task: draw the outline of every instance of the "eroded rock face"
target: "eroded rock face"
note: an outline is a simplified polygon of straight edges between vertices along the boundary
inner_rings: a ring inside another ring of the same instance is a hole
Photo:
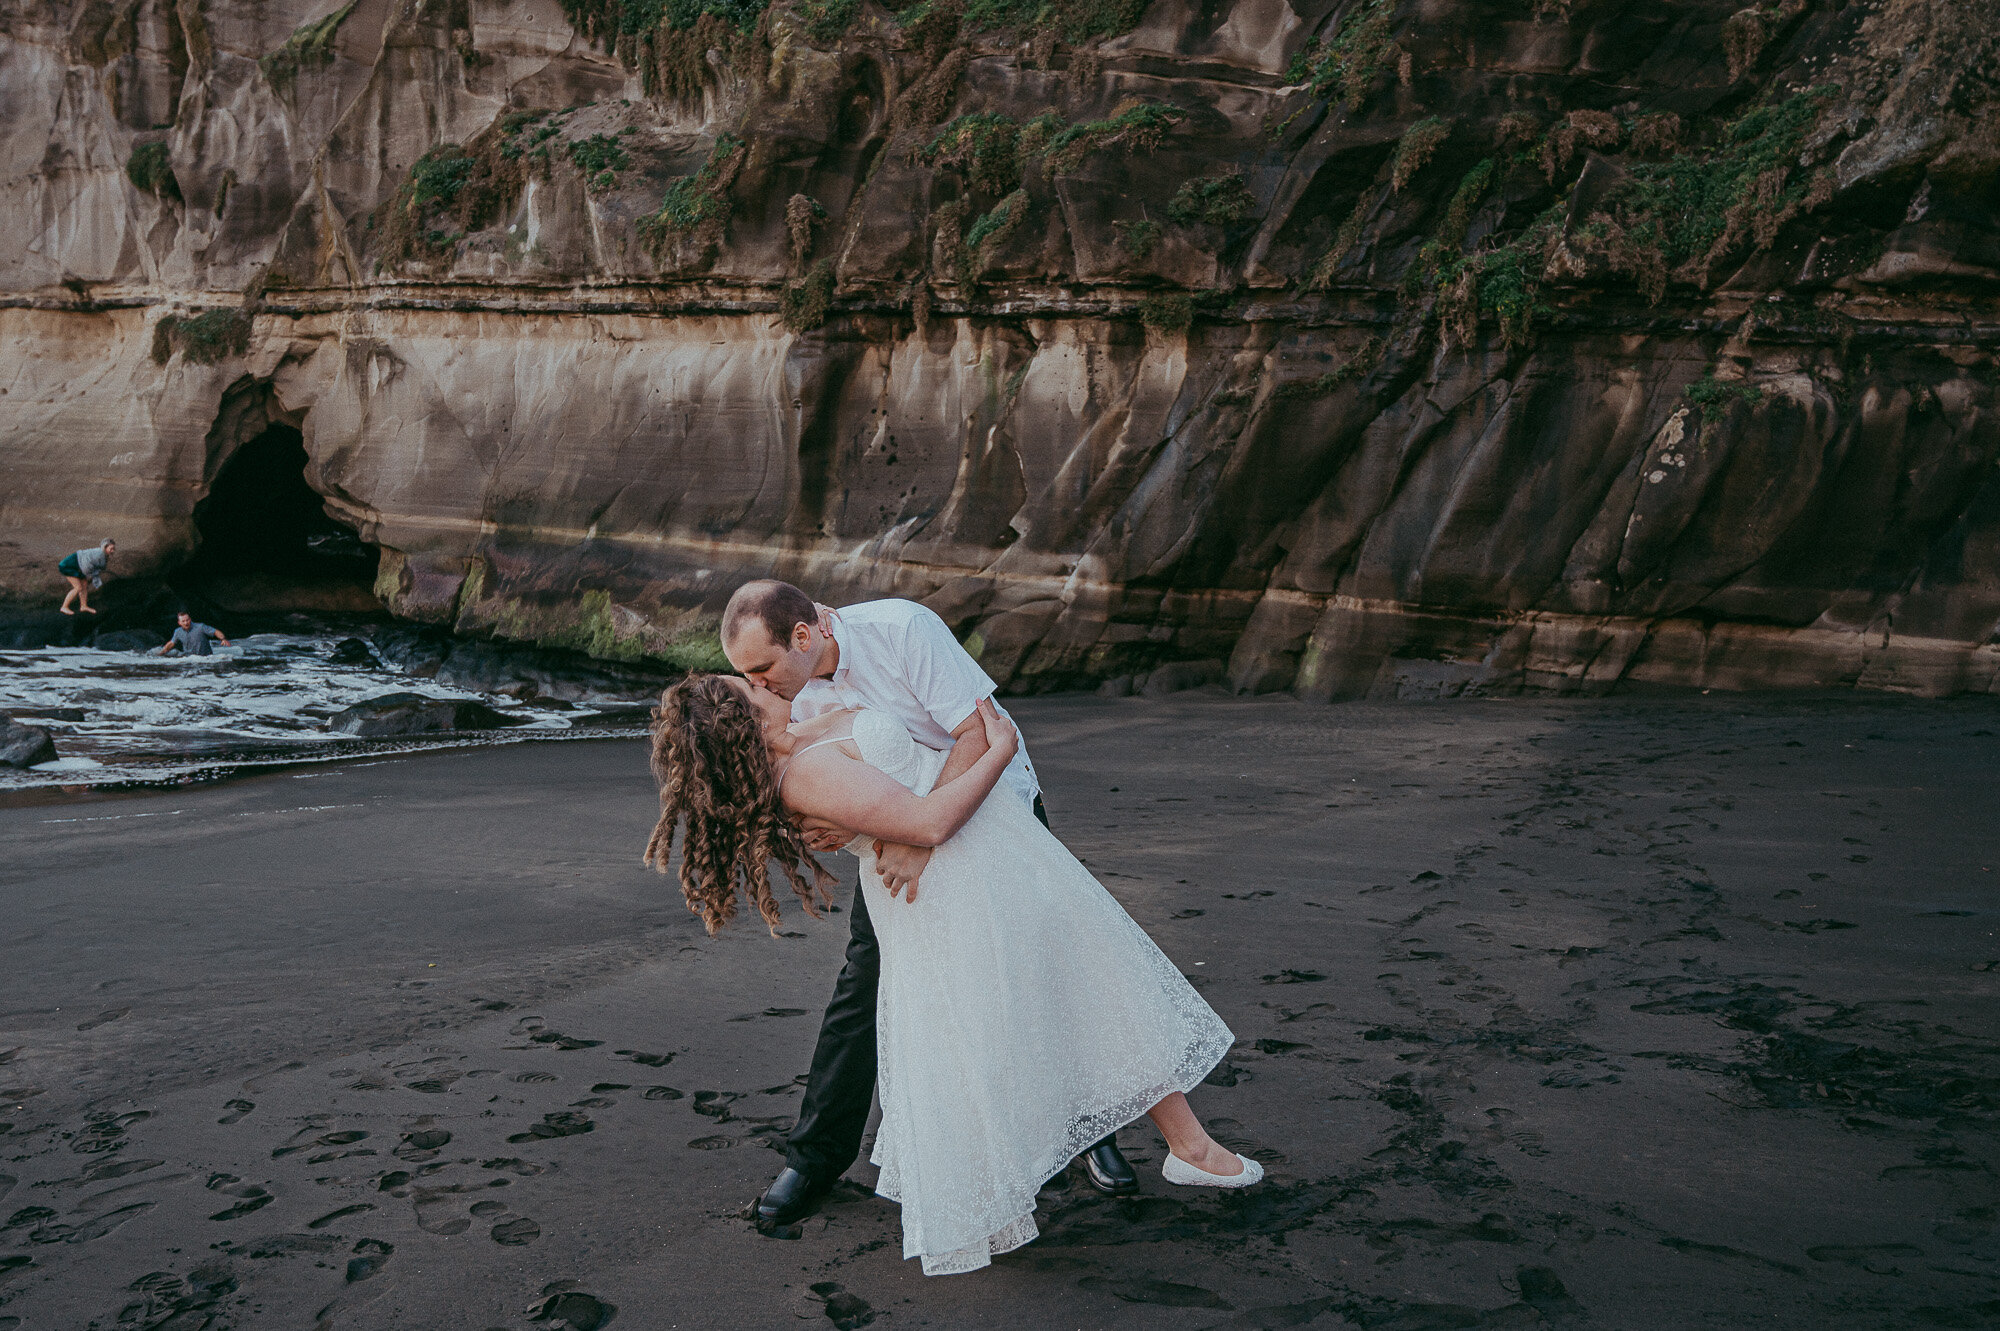
[[[2000,133],[1990,75],[2000,6],[1912,1],[1497,5],[1455,0],[1081,6],[1044,32],[814,0],[743,4],[679,32],[600,0],[268,0],[10,0],[0,43],[0,449],[0,590],[23,602],[56,591],[55,558],[113,534],[124,576],[160,576],[193,549],[193,509],[232,450],[274,421],[303,432],[312,487],[383,556],[377,594],[402,617],[618,657],[712,663],[714,618],[737,581],[775,572],[835,601],[889,593],[923,598],[958,628],[996,679],[1030,690],[1225,658],[1235,687],[1319,696],[1659,682],[1992,691],[2000,674]]]

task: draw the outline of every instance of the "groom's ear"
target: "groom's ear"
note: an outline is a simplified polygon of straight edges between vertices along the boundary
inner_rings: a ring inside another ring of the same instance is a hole
[[[799,622],[794,625],[791,635],[790,646],[792,650],[801,652],[810,650],[813,646],[813,627],[803,622]]]

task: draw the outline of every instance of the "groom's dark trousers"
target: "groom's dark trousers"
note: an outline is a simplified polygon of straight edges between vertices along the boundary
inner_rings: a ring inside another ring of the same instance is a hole
[[[880,948],[860,887],[853,896],[851,932],[844,965],[822,1023],[797,1123],[788,1140],[787,1165],[823,1184],[837,1178],[856,1161],[874,1094],[877,1073],[876,1012]],[[1032,810],[1046,828],[1049,824],[1041,798],[1037,796]]]

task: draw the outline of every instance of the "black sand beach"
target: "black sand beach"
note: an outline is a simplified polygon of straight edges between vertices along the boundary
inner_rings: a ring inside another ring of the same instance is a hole
[[[182,1328],[887,1327],[1970,1327],[2000,1325],[2000,832],[2000,703],[1720,696],[1331,706],[1191,693],[1160,701],[1049,697],[1015,707],[1044,779],[1053,825],[1203,990],[1242,1041],[1194,1103],[1216,1132],[1266,1162],[1271,1181],[1242,1196],[1167,1188],[1149,1126],[1124,1132],[1144,1195],[1108,1202],[1079,1184],[1043,1194],[1042,1239],[977,1275],[927,1280],[901,1259],[896,1210],[856,1180],[789,1242],[757,1235],[739,1213],[773,1174],[844,938],[845,914],[707,939],[666,880],[637,863],[656,805],[637,741],[528,746],[357,763],[164,794],[0,810],[0,1329]]]

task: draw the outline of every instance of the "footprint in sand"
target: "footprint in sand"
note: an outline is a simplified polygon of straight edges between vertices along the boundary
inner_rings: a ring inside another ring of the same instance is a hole
[[[130,1008],[116,1008],[98,1014],[79,1023],[75,1029],[80,1032],[87,1032],[117,1020],[129,1014]]]
[[[507,1137],[509,1143],[519,1143],[578,1135],[594,1131],[595,1123],[582,1113],[562,1111],[544,1115],[543,1122],[532,1126],[527,1131]]]
[[[212,1191],[240,1199],[232,1206],[209,1217],[212,1221],[223,1221],[240,1218],[269,1204],[276,1199],[265,1187],[242,1183],[237,1176],[225,1173],[212,1174],[205,1186]]]
[[[123,1138],[126,1128],[151,1117],[151,1111],[134,1111],[122,1114],[94,1116],[88,1120],[86,1127],[75,1135],[70,1146],[72,1152],[80,1154],[98,1153],[119,1150],[124,1144]]]
[[[595,1331],[609,1323],[616,1311],[615,1305],[576,1289],[577,1281],[556,1281],[544,1287],[542,1299],[528,1307],[524,1313],[531,1321],[567,1327],[569,1331]]]
[[[525,1177],[535,1176],[545,1172],[544,1167],[515,1158],[492,1158],[481,1162],[480,1167],[489,1170],[499,1170]]]
[[[691,1140],[688,1145],[690,1149],[709,1151],[733,1148],[736,1144],[735,1138],[724,1135],[713,1135]]]
[[[27,1235],[27,1241],[37,1244],[73,1244],[93,1241],[104,1237],[121,1225],[153,1209],[156,1203],[143,1200],[99,1215],[63,1224],[52,1223],[55,1212],[47,1207],[26,1208],[9,1219],[7,1227],[40,1221]]]
[[[678,1100],[684,1097],[684,1093],[670,1086],[658,1085],[647,1088],[643,1098],[647,1100]]]
[[[386,1265],[393,1250],[393,1245],[382,1241],[364,1238],[356,1242],[352,1250],[356,1255],[347,1263],[345,1279],[350,1284],[365,1280],[376,1274]]]
[[[484,1192],[487,1188],[505,1186],[509,1180],[496,1179],[481,1183],[470,1183],[429,1187],[418,1186],[412,1189],[414,1210],[418,1227],[429,1233],[445,1236],[460,1234],[470,1229],[473,1215],[490,1214],[505,1210],[504,1204],[497,1201],[481,1201],[466,1207],[470,1214],[459,1213],[457,1207],[466,1194]]]
[[[504,1246],[521,1246],[532,1242],[539,1238],[541,1232],[537,1223],[528,1217],[509,1216],[503,1218],[493,1225],[489,1235],[493,1241]]]
[[[627,1059],[637,1064],[653,1067],[663,1067],[672,1061],[674,1054],[657,1054],[627,1049],[615,1051],[615,1056]]]
[[[344,1130],[314,1135],[325,1124],[321,1123],[309,1126],[296,1135],[286,1145],[273,1149],[272,1158],[276,1159],[323,1147],[342,1147],[365,1139],[371,1134],[362,1130]],[[320,1163],[347,1155],[364,1154],[359,1152],[344,1152],[337,1154],[315,1156],[307,1163]],[[371,1149],[366,1154],[375,1154]]]
[[[692,1107],[697,1114],[712,1118],[719,1124],[732,1121],[733,1117],[728,1108],[731,1103],[743,1098],[742,1093],[713,1091],[696,1091],[693,1097],[694,1103]]]
[[[524,1072],[516,1075],[512,1080],[520,1084],[540,1084],[553,1082],[559,1079],[553,1074],[542,1072]]]
[[[421,1128],[405,1133],[399,1145],[392,1150],[393,1155],[408,1162],[417,1163],[435,1158],[441,1149],[452,1140],[452,1134],[446,1130],[431,1128]]]
[[[875,1321],[876,1313],[867,1301],[848,1291],[836,1282],[818,1282],[810,1287],[812,1293],[823,1301],[826,1316],[839,1331],[854,1331]]]
[[[217,1120],[218,1124],[229,1125],[239,1121],[255,1109],[254,1102],[241,1099],[233,1099],[225,1103],[226,1114]]]
[[[340,1208],[309,1222],[307,1227],[310,1231],[322,1229],[347,1216],[374,1210],[374,1204],[362,1203]]]

